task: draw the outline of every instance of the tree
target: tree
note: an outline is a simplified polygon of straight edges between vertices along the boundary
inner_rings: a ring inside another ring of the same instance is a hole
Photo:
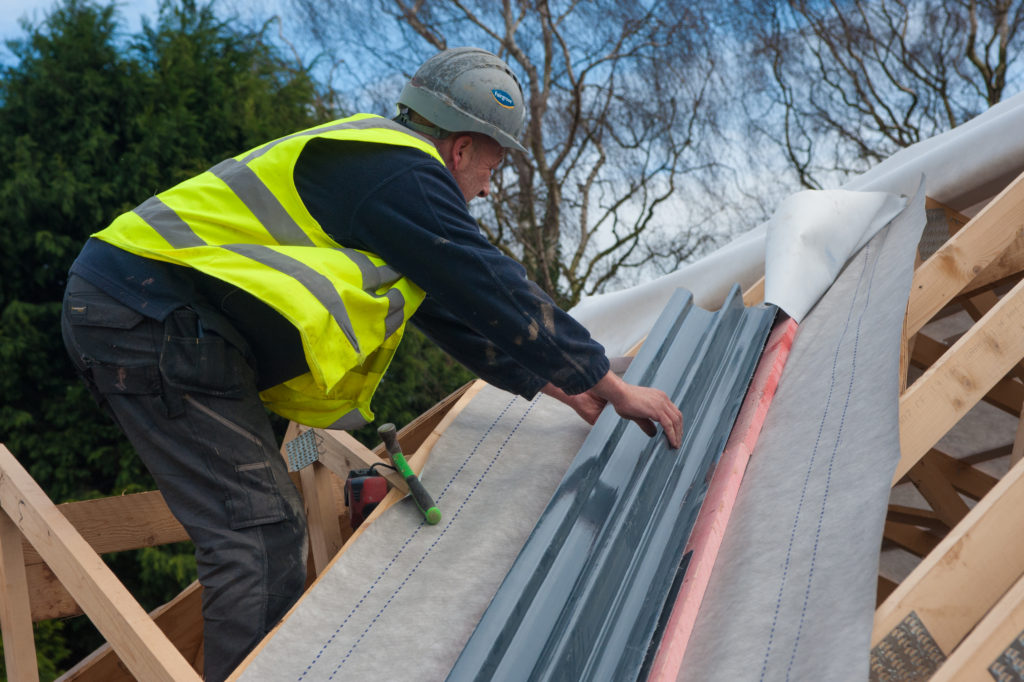
[[[745,81],[761,96],[752,98],[750,129],[754,136],[778,144],[801,185],[814,189],[866,169],[900,149],[958,125],[1000,101],[1010,85],[1019,85],[1022,73],[1017,57],[1021,50],[1024,3],[1019,0],[778,0],[768,3],[748,3],[741,24],[755,49]]]
[[[708,234],[678,226],[704,222],[693,205],[672,196],[695,171],[710,168],[704,137],[713,126],[715,109],[709,92],[717,63],[707,42],[710,33],[708,23],[690,3],[595,0],[587,3],[532,0],[458,2],[439,0],[380,0],[370,3],[347,0],[293,0],[310,34],[333,56],[350,88],[338,87],[354,103],[387,112],[413,70],[430,55],[449,46],[469,44],[489,49],[508,61],[523,81],[529,116],[523,142],[529,152],[511,152],[509,167],[494,177],[492,200],[474,208],[482,229],[495,245],[524,264],[530,276],[563,305],[575,304],[582,295],[598,292],[630,270],[647,266],[669,271],[708,244]]]
[[[115,7],[82,0],[66,0],[37,27],[25,25],[26,37],[8,44],[17,62],[0,72],[0,267],[4,273],[0,286],[0,437],[56,502],[153,488],[152,481],[117,428],[97,409],[72,371],[60,338],[59,313],[67,269],[88,236],[154,193],[249,147],[316,122],[310,105],[315,88],[309,76],[291,69],[260,35],[240,32],[216,16],[210,4],[163,1],[157,23],[126,39],[120,35]],[[187,546],[121,554],[110,560],[117,573],[146,607],[166,600],[194,577],[194,564]],[[63,651],[59,640],[50,640],[39,649],[76,660],[101,641],[75,621],[66,624]],[[45,663],[55,671],[59,661]]]

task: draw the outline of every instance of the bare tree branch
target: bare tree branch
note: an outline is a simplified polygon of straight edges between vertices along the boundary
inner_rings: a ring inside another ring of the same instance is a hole
[[[450,45],[477,45],[504,57],[521,78],[527,100],[528,119],[523,142],[529,153],[509,153],[509,163],[494,176],[491,201],[476,210],[481,229],[500,249],[522,261],[531,277],[562,304],[570,304],[638,268],[665,270],[677,267],[681,258],[708,244],[699,234],[678,229],[679,209],[691,205],[673,198],[682,175],[709,172],[709,138],[692,134],[695,127],[713,131],[717,110],[707,99],[706,85],[713,80],[712,28],[699,5],[668,0],[639,3],[621,0],[376,0],[376,12],[361,9],[369,0],[291,0],[316,27],[310,34],[344,47],[347,65],[368,64],[354,81],[379,86],[390,75],[380,67],[399,66],[391,74],[394,85],[431,54]],[[377,18],[373,28],[334,19],[355,16],[361,11]],[[702,216],[696,219],[703,231],[709,227]]]
[[[750,121],[750,132],[781,147],[798,182],[807,188],[831,184],[915,142],[951,128],[1001,100],[1010,82],[1020,86],[1021,72],[1013,68],[1021,47],[1020,29],[1024,19],[1024,0],[778,0],[767,3],[747,3],[741,24],[765,61],[752,61],[745,80],[764,84],[751,95],[760,98],[769,114],[765,121]],[[762,79],[757,72],[766,71],[770,78]]]

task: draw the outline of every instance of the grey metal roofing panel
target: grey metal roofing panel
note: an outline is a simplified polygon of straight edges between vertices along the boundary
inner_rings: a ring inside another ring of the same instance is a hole
[[[663,437],[650,439],[632,424],[607,410],[597,421],[450,673],[448,680],[632,680],[641,674],[666,603],[685,570],[683,551],[707,488],[707,482],[728,437],[776,312],[774,307],[745,308],[737,286],[719,311],[712,314],[693,305],[690,294],[681,290],[675,293],[625,377],[628,382],[662,388],[680,407],[685,418],[681,451],[671,451]]]

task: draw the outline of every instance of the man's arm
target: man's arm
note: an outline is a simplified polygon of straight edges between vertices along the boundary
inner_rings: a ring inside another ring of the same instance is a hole
[[[454,356],[458,355],[470,370],[494,385],[529,398],[538,390],[569,405],[588,423],[593,424],[606,404],[610,402],[619,414],[636,422],[648,436],[656,436],[655,421],[662,424],[670,444],[675,448],[679,447],[682,425],[682,414],[662,391],[635,386],[627,383],[610,371],[590,390],[571,396],[550,383],[540,386],[545,381],[503,356],[491,357],[489,341],[463,325],[447,311],[433,304],[429,296],[412,320],[436,343],[447,351],[452,342],[460,347],[461,353],[454,349],[448,351]],[[480,359],[480,363],[474,363],[470,358]]]
[[[588,423],[593,424],[605,406],[610,403],[618,414],[637,423],[648,436],[656,436],[655,422],[661,423],[671,448],[680,448],[683,423],[681,411],[662,390],[629,384],[610,371],[592,388],[580,394],[569,395],[549,382],[541,391],[569,405]]]
[[[524,268],[488,242],[467,210],[466,203],[448,170],[428,158],[417,164],[407,162],[360,200],[350,219],[332,235],[340,243],[373,252],[426,291],[435,305],[458,318],[462,325],[489,341],[498,360],[493,370],[516,365],[544,379],[532,385],[533,392],[549,381],[570,393],[579,393],[595,385],[609,368],[603,349],[580,324],[558,308],[556,303],[527,278]],[[460,348],[446,348],[467,365],[473,362]]]
[[[652,420],[663,424],[671,442],[678,444],[682,417],[663,393],[632,386],[608,373],[609,365],[602,346],[526,277],[522,266],[505,256],[486,240],[467,210],[465,200],[450,173],[421,152],[398,148],[382,150],[380,145],[364,145],[358,154],[346,145],[346,154],[333,153],[330,141],[307,148],[296,167],[296,184],[309,209],[335,240],[344,245],[374,252],[429,293],[433,306],[460,324],[425,324],[427,315],[420,316],[420,327],[433,326],[429,334],[459,360],[488,379],[529,398],[548,381],[582,417],[593,423],[604,404],[610,401],[619,413],[638,422],[649,433],[655,433]],[[467,332],[478,342],[466,344]]]
[[[412,323],[434,343],[472,372],[492,385],[531,400],[547,381],[517,363],[496,348],[492,342],[464,324],[459,318],[443,307],[438,305],[429,294],[411,319]]]

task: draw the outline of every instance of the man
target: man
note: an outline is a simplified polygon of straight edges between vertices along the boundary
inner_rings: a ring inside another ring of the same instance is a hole
[[[167,502],[195,542],[199,578],[204,587],[206,680],[223,680],[301,594],[305,577],[306,531],[301,501],[280,458],[263,405],[289,418],[318,427],[351,428],[373,419],[368,403],[410,319],[442,347],[490,383],[529,398],[540,390],[565,402],[592,424],[606,402],[653,436],[658,421],[673,448],[681,443],[682,415],[662,391],[628,385],[610,372],[603,348],[526,277],[522,268],[487,242],[466,209],[469,200],[489,195],[491,175],[509,148],[526,151],[516,140],[525,118],[521,88],[506,63],[486,51],[459,47],[428,59],[403,91],[396,121],[363,114],[289,135],[237,156],[146,201],[91,238],[72,267],[61,321],[68,351],[92,391],[122,427],[158,483]]]

